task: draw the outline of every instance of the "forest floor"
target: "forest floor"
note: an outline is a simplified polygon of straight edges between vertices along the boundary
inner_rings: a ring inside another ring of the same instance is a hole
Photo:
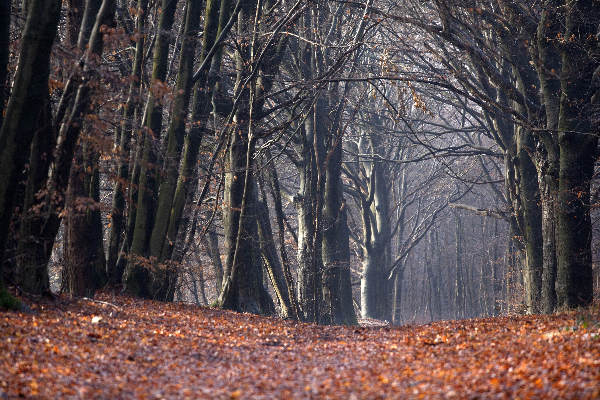
[[[39,398],[147,398],[224,398],[280,399],[307,398],[375,399],[380,398],[531,398],[535,399],[558,398],[600,399],[600,312],[598,308],[549,316],[521,316],[437,322],[425,325],[397,327],[330,327],[179,304],[166,304],[103,294],[95,300],[60,298],[56,301],[34,304],[30,313],[0,312],[0,398],[30,397]]]

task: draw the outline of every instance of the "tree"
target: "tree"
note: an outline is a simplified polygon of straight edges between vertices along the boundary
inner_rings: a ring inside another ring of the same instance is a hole
[[[50,53],[56,32],[60,8],[60,1],[31,1],[22,40],[16,76],[0,132],[0,215],[0,258],[3,258],[6,242],[9,235],[11,218],[14,212],[14,203],[16,188],[21,177],[21,172],[27,161],[28,152],[22,150],[29,148],[36,131],[48,121],[48,86]],[[24,289],[39,292],[47,289],[47,281],[43,278],[32,282],[32,286]],[[0,280],[3,280],[2,271],[0,271]]]

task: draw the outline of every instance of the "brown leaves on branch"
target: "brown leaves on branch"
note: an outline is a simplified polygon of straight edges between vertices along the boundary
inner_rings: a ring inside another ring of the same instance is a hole
[[[567,313],[554,316],[526,316],[443,322],[411,327],[326,327],[191,306],[145,301],[102,295],[97,301],[86,299],[34,305],[31,313],[1,312],[0,318],[0,397],[81,398],[459,398],[562,398],[592,399],[600,397],[600,329],[597,310],[586,314]]]

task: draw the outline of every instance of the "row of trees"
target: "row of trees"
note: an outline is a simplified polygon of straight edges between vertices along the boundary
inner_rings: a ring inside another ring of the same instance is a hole
[[[510,247],[523,253],[523,279],[529,313],[588,304],[592,299],[590,192],[596,149],[598,41],[599,11],[594,1],[546,2],[503,1],[363,2],[248,0],[69,0],[4,2],[0,70],[2,125],[0,136],[0,285],[11,284],[26,293],[43,294],[50,290],[48,266],[53,250],[62,245],[62,289],[75,296],[89,295],[105,285],[121,285],[130,295],[167,301],[197,294],[208,271],[184,266],[200,262],[196,249],[205,249],[215,284],[215,304],[225,308],[335,324],[356,323],[355,298],[362,317],[402,321],[407,278],[418,270],[428,287],[431,318],[499,312],[507,266],[494,267],[506,252],[502,246],[482,258],[466,258],[460,208],[509,222]],[[455,225],[453,260],[439,251],[450,225]],[[490,221],[480,232],[496,239],[504,230],[497,221],[492,235]],[[488,301],[466,305],[477,292]],[[444,279],[454,290],[442,292]],[[484,276],[493,277],[491,286],[483,284]],[[452,301],[455,312],[441,305]]]
[[[572,307],[590,303],[593,296],[590,204],[590,186],[594,170],[597,143],[599,50],[598,41],[600,9],[595,1],[564,2],[560,1],[478,1],[468,2],[437,1],[425,4],[415,2],[409,6],[405,15],[378,9],[379,14],[414,27],[427,43],[426,52],[436,61],[424,60],[418,56],[414,59],[427,73],[426,82],[460,93],[480,109],[477,114],[503,153],[505,181],[511,214],[511,227],[524,251],[524,279],[528,312],[550,312],[557,307]]]

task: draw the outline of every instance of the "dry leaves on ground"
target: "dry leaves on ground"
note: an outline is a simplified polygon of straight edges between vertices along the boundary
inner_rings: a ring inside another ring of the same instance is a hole
[[[326,398],[355,399],[400,398],[566,398],[587,399],[600,398],[600,332],[597,311],[586,311],[596,316],[589,321],[574,312],[550,316],[523,316],[440,322],[419,326],[395,327],[326,327],[179,304],[167,304],[106,295],[99,296],[100,301],[60,299],[56,302],[34,305],[31,313],[0,312],[0,398],[27,397],[50,398],[134,398],[147,399],[170,398],[250,398],[255,399]]]

